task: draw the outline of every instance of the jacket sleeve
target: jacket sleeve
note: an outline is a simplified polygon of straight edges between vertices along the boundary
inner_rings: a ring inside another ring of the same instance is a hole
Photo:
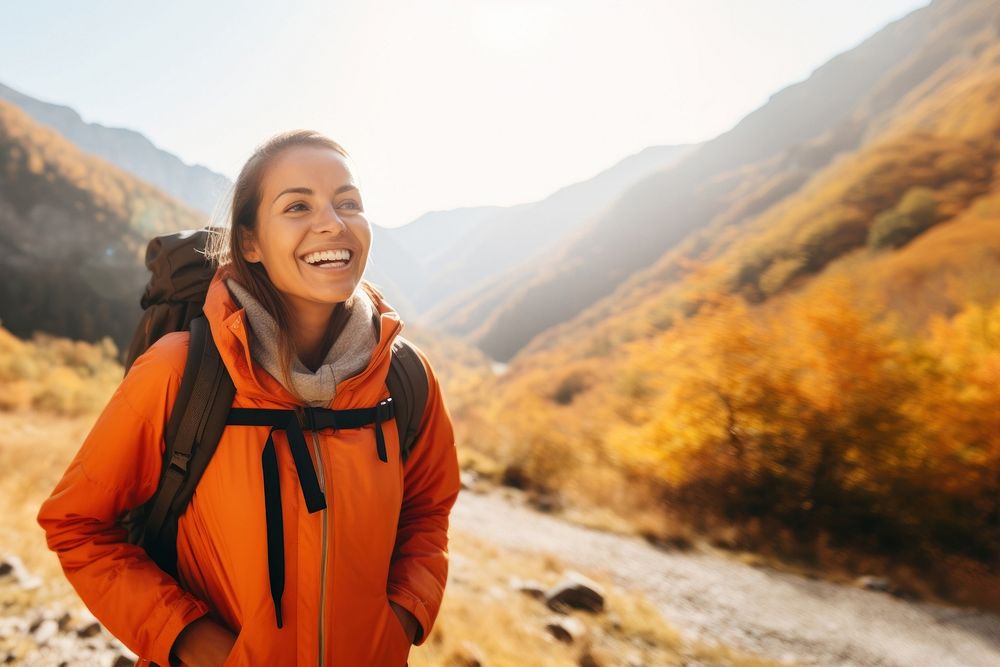
[[[440,609],[448,574],[448,540],[449,516],[460,489],[459,465],[451,417],[445,404],[440,386],[426,358],[421,354],[428,376],[428,398],[419,433],[404,470],[404,491],[395,547],[389,572],[388,597],[411,612],[421,625],[413,644],[419,646],[426,641]]]
[[[159,480],[164,445],[163,432],[182,376],[165,351],[178,348],[176,334],[167,334],[134,362],[48,499],[42,505],[36,519],[45,531],[48,547],[57,554],[66,576],[86,605],[107,629],[138,655],[163,666],[170,665],[169,652],[177,636],[186,625],[210,610],[206,603],[182,589],[176,580],[158,568],[141,547],[126,543],[126,530],[116,523],[122,513],[145,502],[153,495]]]

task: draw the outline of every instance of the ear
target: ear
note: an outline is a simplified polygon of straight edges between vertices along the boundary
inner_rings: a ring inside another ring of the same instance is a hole
[[[261,257],[258,246],[255,239],[252,234],[240,227],[240,246],[242,254],[245,260],[252,263],[256,263],[261,261]]]

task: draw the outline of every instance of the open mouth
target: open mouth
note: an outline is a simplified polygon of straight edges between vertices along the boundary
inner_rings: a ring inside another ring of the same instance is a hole
[[[350,266],[354,258],[354,253],[347,249],[338,249],[311,253],[301,258],[302,261],[311,267],[322,270],[329,271],[341,270]]]

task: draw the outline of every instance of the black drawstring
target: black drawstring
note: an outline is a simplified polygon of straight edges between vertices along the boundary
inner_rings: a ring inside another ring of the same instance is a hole
[[[245,408],[231,408],[227,421],[228,425],[271,426],[262,454],[262,465],[270,589],[275,609],[276,622],[279,629],[283,627],[281,603],[285,582],[285,572],[281,494],[276,451],[272,435],[276,429],[285,431],[308,512],[312,514],[327,507],[304,437],[303,430],[316,431],[326,428],[342,429],[359,427],[374,423],[378,458],[384,462],[388,461],[381,423],[394,417],[392,399],[388,398],[371,408],[340,410],[307,407],[293,410]]]

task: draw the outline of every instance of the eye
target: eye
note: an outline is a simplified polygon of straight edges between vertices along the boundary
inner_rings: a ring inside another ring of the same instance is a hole
[[[356,210],[360,210],[360,206],[359,203],[353,200],[348,200],[342,203],[345,205],[349,204],[353,204],[353,209]]]
[[[301,206],[305,207],[305,204],[301,202],[297,202],[287,209],[286,208],[286,212],[293,212],[296,206]]]

